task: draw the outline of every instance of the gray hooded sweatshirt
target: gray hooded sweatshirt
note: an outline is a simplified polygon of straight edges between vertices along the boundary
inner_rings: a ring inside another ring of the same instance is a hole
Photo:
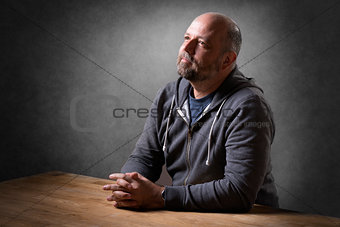
[[[237,212],[246,212],[250,210],[254,203],[278,207],[278,199],[273,177],[271,173],[270,151],[275,129],[270,108],[263,96],[263,92],[251,79],[244,77],[236,67],[217,90],[210,104],[205,109],[200,117],[194,124],[190,125],[190,117],[188,101],[188,95],[191,85],[187,80],[180,77],[176,82],[171,82],[159,91],[152,105],[142,134],[138,141],[134,150],[121,170],[123,173],[136,171],[154,182],[159,179],[164,163],[172,180],[172,185],[165,187],[164,195],[165,201],[165,208],[171,210],[187,210]]]

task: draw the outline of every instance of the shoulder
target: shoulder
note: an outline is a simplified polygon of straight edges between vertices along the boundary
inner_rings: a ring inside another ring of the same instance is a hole
[[[169,82],[164,86],[162,87],[158,90],[153,102],[153,107],[157,106],[158,109],[168,105],[171,101],[176,92],[176,81],[171,81],[173,82]]]
[[[156,96],[156,99],[161,100],[171,98],[174,94],[175,96],[176,86],[176,81],[174,81],[167,83],[167,84],[159,89]]]
[[[259,88],[255,87],[245,87],[235,92],[228,100],[229,105],[231,105],[236,108],[239,107],[259,105],[261,107],[266,109],[270,109],[270,107],[264,96],[262,92]]]
[[[262,123],[267,125],[268,123],[274,130],[273,114],[271,109],[268,103],[265,99],[262,91],[255,87],[246,87],[239,90],[232,95],[228,100],[225,105],[223,109],[237,118],[239,122],[247,122],[247,124],[252,123],[257,124]]]
[[[177,81],[170,81],[172,82],[168,82],[166,85],[159,89],[158,93],[161,94],[165,94],[174,95],[175,93]]]

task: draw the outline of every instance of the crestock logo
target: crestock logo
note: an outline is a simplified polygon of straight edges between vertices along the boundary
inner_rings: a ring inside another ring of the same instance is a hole
[[[134,124],[136,119],[144,120],[148,117],[157,118],[158,114],[162,117],[167,117],[168,113],[166,113],[166,116],[156,108],[132,108],[134,107],[125,108],[121,107],[119,98],[113,95],[107,94],[91,94],[87,95],[79,95],[72,99],[70,105],[70,122],[71,126],[75,131],[82,132],[99,132],[113,127],[118,128],[126,126],[130,123]],[[242,123],[240,120],[239,111],[235,111],[232,109],[221,109],[217,120],[224,122],[224,127],[231,127],[242,124],[243,127],[254,128],[262,128],[272,126],[268,121],[253,121],[256,119],[250,119],[247,121],[243,118]],[[208,112],[201,121],[197,122],[197,126],[201,127],[206,123],[211,124],[213,119],[215,118],[216,110],[210,113]],[[172,115],[172,118],[183,118],[175,109]],[[188,117],[189,113],[182,109],[183,116]],[[193,112],[201,113],[203,111],[197,110],[193,110]],[[268,119],[267,116],[263,119]]]
[[[113,117],[118,119],[123,118],[132,118],[130,117],[145,118],[149,117],[155,118],[159,115],[164,118],[163,113],[164,112],[160,112],[155,108],[148,109],[146,108],[114,108],[113,111]],[[231,109],[223,109],[220,114],[219,117],[226,118],[230,119],[231,118],[234,111]],[[183,116],[188,117],[189,113],[188,114],[184,107],[181,109],[182,117],[174,108],[172,118],[182,118]],[[191,109],[191,112],[197,113],[201,114],[202,110],[203,109]],[[216,115],[206,114],[208,115],[204,115],[205,119],[210,118],[214,118],[215,116]],[[204,122],[199,122],[197,123],[201,126],[203,125],[206,120],[204,120]],[[235,116],[235,119],[233,120],[234,124],[236,119],[237,120],[238,116]],[[166,113],[166,118],[168,115],[168,113]],[[197,119],[200,116],[196,116]]]
[[[237,125],[242,124],[243,127],[254,128],[259,128],[270,127],[270,123],[267,121],[246,121],[246,118],[242,123],[240,120],[239,112],[236,112],[232,109],[227,108],[220,111],[219,118],[224,118],[225,120],[224,127],[228,127],[232,125]],[[163,118],[163,112],[158,113],[156,108],[146,109],[148,108],[113,108],[113,117],[118,119],[127,118],[145,118],[149,117],[156,118],[159,113]],[[208,120],[209,118],[214,119],[216,112],[213,114],[208,114],[203,117]],[[208,121],[204,120],[196,123],[200,128]],[[183,118],[179,113],[175,111],[177,113],[171,116],[174,118]],[[202,113],[201,109],[194,109],[190,112],[195,112]],[[189,114],[187,114],[185,109],[181,109],[182,112],[187,118]],[[265,112],[266,116],[267,119],[267,112]],[[196,116],[197,119],[201,117]]]

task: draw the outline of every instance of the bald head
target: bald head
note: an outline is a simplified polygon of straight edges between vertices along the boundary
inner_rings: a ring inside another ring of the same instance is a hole
[[[184,40],[179,50],[179,54],[177,60],[177,68],[178,74],[190,81],[192,84],[196,83],[204,84],[206,85],[211,83],[213,86],[209,86],[209,90],[223,81],[236,66],[236,60],[240,49],[241,41],[241,35],[236,23],[229,18],[221,14],[215,13],[206,13],[195,18],[184,34]]]
[[[223,48],[222,51],[224,52],[229,51],[233,51],[238,55],[240,50],[242,41],[241,34],[240,30],[236,23],[230,18],[220,13],[208,12],[196,17],[192,24],[195,23],[205,24],[206,27],[216,32],[216,34],[220,36]]]

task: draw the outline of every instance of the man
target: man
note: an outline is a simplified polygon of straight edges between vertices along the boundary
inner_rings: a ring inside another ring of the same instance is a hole
[[[106,200],[112,201],[115,207],[154,209],[162,208],[174,210],[194,210],[244,212],[249,211],[254,203],[278,207],[278,200],[273,178],[271,173],[270,148],[274,135],[274,127],[271,110],[263,97],[262,90],[254,84],[252,80],[243,76],[237,69],[236,62],[241,43],[241,33],[236,23],[226,16],[216,13],[205,13],[194,20],[185,33],[183,43],[179,50],[177,66],[180,77],[176,82],[170,83],[159,91],[151,108],[151,113],[146,122],[143,133],[137,143],[134,151],[119,173],[110,174],[110,179],[116,180],[114,184],[106,185],[102,188],[113,192]],[[160,186],[153,183],[159,178],[164,162],[173,182],[172,186]]]

